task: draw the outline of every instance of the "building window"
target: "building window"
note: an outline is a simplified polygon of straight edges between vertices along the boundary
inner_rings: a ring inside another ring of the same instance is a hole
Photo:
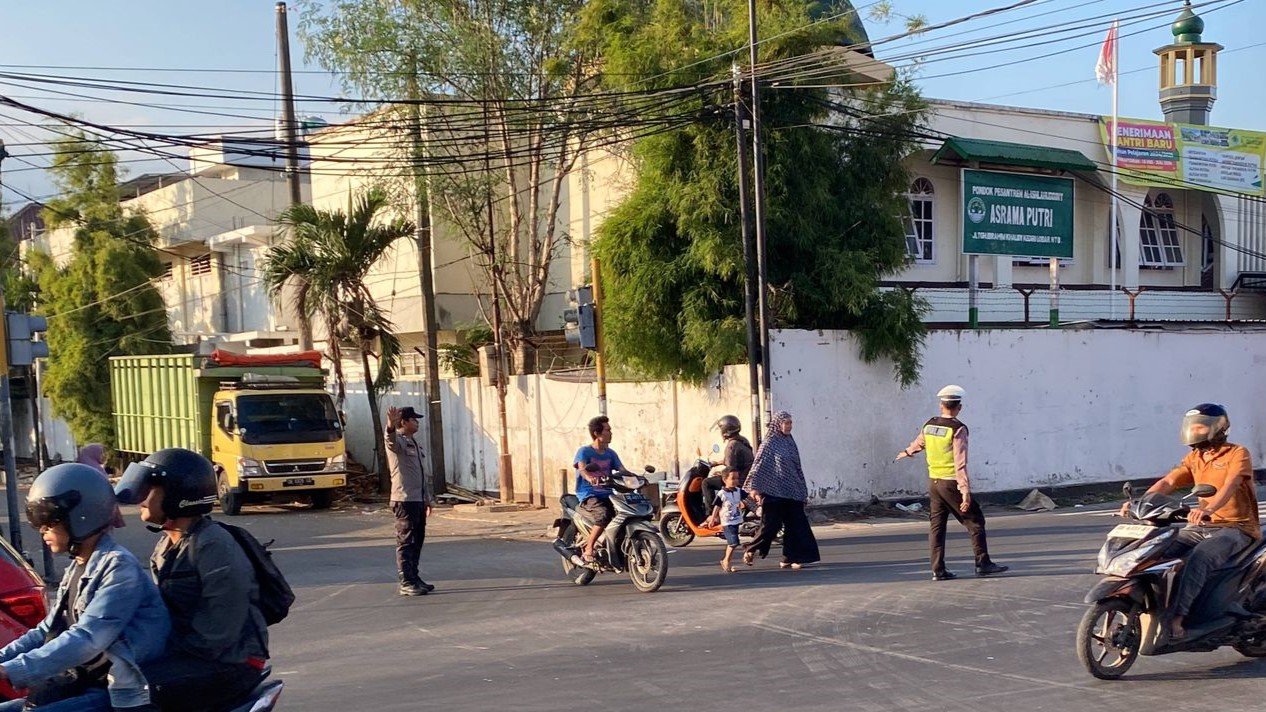
[[[1212,270],[1214,264],[1216,249],[1216,240],[1211,226],[1208,220],[1207,216],[1202,215],[1201,236],[1202,234],[1202,253],[1201,268],[1202,272],[1208,272]]]
[[[212,266],[212,258],[210,253],[190,259],[190,266],[191,274],[195,276],[210,274]]]
[[[1145,267],[1170,268],[1184,264],[1182,246],[1175,221],[1173,201],[1168,194],[1163,192],[1150,195],[1145,199],[1143,212],[1140,221],[1140,265]]]
[[[906,195],[909,208],[908,215],[902,220],[905,226],[907,254],[917,262],[930,263],[934,261],[934,189],[930,181],[924,178],[918,178],[912,183],[909,191]]]
[[[163,264],[162,274],[161,272],[159,279],[163,281],[170,281],[173,276],[173,262],[168,262]]]

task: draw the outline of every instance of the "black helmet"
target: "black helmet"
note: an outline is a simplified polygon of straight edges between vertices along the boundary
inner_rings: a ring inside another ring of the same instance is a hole
[[[737,416],[733,415],[724,415],[715,422],[713,427],[719,430],[724,438],[729,438],[738,434],[741,430],[741,422]]]
[[[117,507],[115,496],[107,480],[100,472],[85,464],[70,463],[52,466],[35,479],[28,493],[26,511],[28,521],[35,529],[62,523],[69,533],[72,548],[87,538],[108,528],[114,520]]]
[[[128,504],[138,504],[148,496],[151,486],[156,484],[164,486],[162,505],[166,518],[188,517],[209,514],[217,500],[217,480],[213,464],[205,457],[193,451],[181,448],[171,448],[155,452],[143,461],[129,465],[115,488],[115,494],[120,502]]]
[[[1196,448],[1220,445],[1226,441],[1229,428],[1229,417],[1226,409],[1221,405],[1210,403],[1202,403],[1184,413],[1179,436],[1185,445]]]

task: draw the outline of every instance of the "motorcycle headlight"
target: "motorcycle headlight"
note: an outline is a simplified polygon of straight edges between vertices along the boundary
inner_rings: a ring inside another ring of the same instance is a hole
[[[1100,552],[1097,573],[1121,577],[1128,577],[1140,563],[1155,550],[1158,544],[1154,542],[1142,546],[1127,553],[1116,555],[1110,552],[1106,544]]]
[[[250,458],[240,457],[238,460],[238,471],[239,477],[257,477],[263,474],[263,465],[258,461]]]
[[[340,472],[345,470],[347,462],[345,454],[340,454],[327,459],[326,470],[330,472]]]

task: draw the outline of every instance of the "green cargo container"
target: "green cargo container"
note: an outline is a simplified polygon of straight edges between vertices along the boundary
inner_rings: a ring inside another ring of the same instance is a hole
[[[324,388],[324,373],[318,368],[291,366],[220,367],[210,364],[206,358],[188,354],[110,357],[111,390],[116,431],[116,449],[121,452],[143,456],[165,448],[180,447],[191,449],[210,456],[210,424],[213,395],[225,384],[237,381],[247,373],[263,376],[285,376],[295,378],[300,387]]]

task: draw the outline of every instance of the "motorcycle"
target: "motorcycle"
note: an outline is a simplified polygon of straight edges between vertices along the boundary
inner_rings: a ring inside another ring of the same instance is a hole
[[[1165,553],[1181,529],[1187,524],[1190,497],[1206,498],[1217,493],[1211,485],[1199,485],[1182,500],[1153,492],[1129,503],[1129,517],[1136,522],[1114,526],[1099,553],[1095,573],[1106,576],[1084,598],[1090,604],[1077,629],[1077,656],[1090,674],[1099,679],[1117,679],[1130,669],[1140,655],[1152,656],[1180,652],[1207,652],[1228,645],[1247,657],[1266,657],[1266,541],[1258,540],[1211,574],[1185,619],[1187,635],[1175,642],[1167,631],[1177,584],[1185,560]],[[1127,483],[1126,496],[1132,496]]]
[[[553,524],[555,538],[552,545],[561,558],[564,572],[576,585],[588,585],[599,572],[627,573],[636,590],[649,593],[658,590],[664,583],[668,572],[667,547],[653,523],[654,511],[653,503],[638,491],[649,483],[645,477],[630,474],[610,477],[610,482],[614,492],[610,499],[616,513],[595,544],[593,564],[585,564],[580,557],[580,549],[594,527],[580,508],[578,498],[572,494],[564,494],[560,499],[562,514]],[[655,468],[648,466],[645,471],[652,474]],[[596,467],[590,464],[589,471],[596,471]]]
[[[683,547],[691,543],[696,537],[722,537],[722,526],[704,526],[713,508],[703,501],[703,484],[714,466],[706,460],[699,459],[683,476],[675,498],[675,503],[666,505],[662,512],[659,527],[660,532],[669,546]],[[746,537],[754,537],[760,522],[754,506],[744,510],[744,521],[740,524],[739,535]]]
[[[267,680],[271,670],[265,668],[263,679],[249,695],[238,704],[230,708],[229,712],[272,712],[275,708],[284,687],[284,682],[280,680]]]

